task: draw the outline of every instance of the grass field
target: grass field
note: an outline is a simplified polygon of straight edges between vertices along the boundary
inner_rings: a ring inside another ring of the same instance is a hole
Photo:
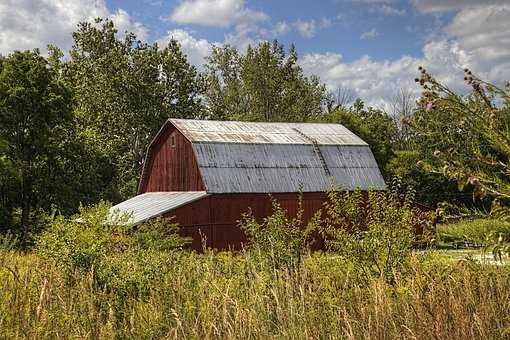
[[[211,251],[201,254],[169,247],[178,240],[165,239],[157,232],[162,225],[154,224],[136,230],[126,229],[107,230],[99,223],[89,227],[60,218],[29,253],[22,253],[11,248],[4,242],[0,249],[0,338],[61,339],[152,339],[156,338],[227,339],[397,339],[498,339],[510,337],[510,265],[477,259],[480,250],[453,250],[433,249],[405,252],[388,273],[375,270],[380,262],[368,262],[365,254],[355,253],[356,246],[350,252],[322,253],[303,253],[297,258],[288,259],[290,245],[282,243],[277,247],[256,247],[237,254]],[[439,232],[468,229],[472,226],[459,225],[440,226]],[[369,240],[386,248],[380,235]]]
[[[412,256],[406,270],[398,274],[392,282],[379,278],[366,279],[353,270],[351,265],[341,258],[318,254],[305,256],[301,266],[292,270],[272,268],[255,254],[234,255],[227,253],[197,255],[192,253],[164,254],[159,256],[161,271],[152,273],[135,266],[129,266],[130,274],[113,273],[109,283],[96,281],[95,270],[68,274],[33,254],[22,255],[14,252],[1,252],[0,257],[0,327],[4,338],[180,338],[275,338],[418,339],[500,338],[508,336],[510,324],[510,270],[505,266],[482,265],[472,261],[452,261],[437,253]]]

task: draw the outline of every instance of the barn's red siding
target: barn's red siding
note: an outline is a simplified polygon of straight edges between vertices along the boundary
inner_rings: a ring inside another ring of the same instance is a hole
[[[238,226],[238,222],[243,214],[250,209],[254,217],[259,220],[271,214],[271,197],[277,200],[290,216],[295,216],[298,209],[298,193],[278,193],[273,195],[265,194],[215,194],[169,212],[166,217],[175,216],[175,221],[180,224],[181,235],[189,236],[193,239],[191,247],[197,250],[201,250],[204,244],[208,247],[224,250],[228,249],[239,250],[247,241],[246,237]],[[304,222],[308,221],[321,206],[326,197],[326,193],[303,193]]]
[[[154,144],[149,152],[151,157],[147,160],[149,164],[146,167],[146,178],[142,178],[139,194],[146,192],[169,191],[200,191],[205,190],[195,158],[191,143],[174,127],[167,128]],[[172,146],[172,138],[176,142]]]
[[[240,250],[248,241],[238,224],[243,214],[251,210],[252,215],[259,221],[271,214],[271,197],[277,201],[287,212],[289,217],[295,217],[299,206],[297,193],[278,193],[274,194],[215,194],[191,203],[167,213],[164,217],[173,217],[180,227],[180,234],[192,238],[191,248],[199,251],[205,247],[223,250]],[[307,223],[321,207],[327,198],[327,193],[303,193],[303,222]],[[324,244],[319,236],[312,245],[312,249],[324,249]],[[424,213],[430,212],[429,208],[416,203],[413,207]],[[417,234],[421,234],[423,225],[415,226]]]

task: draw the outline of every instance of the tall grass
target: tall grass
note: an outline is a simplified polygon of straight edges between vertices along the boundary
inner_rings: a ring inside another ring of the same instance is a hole
[[[16,253],[9,239],[0,249],[0,337],[11,338],[102,339],[119,338],[265,339],[269,338],[318,339],[340,338],[347,339],[470,339],[474,338],[497,339],[510,336],[510,267],[481,265],[467,260],[454,263],[430,252],[420,255],[413,253],[411,246],[415,236],[411,231],[418,221],[410,206],[392,194],[370,193],[367,198],[358,193],[333,195],[322,216],[317,214],[302,233],[299,216],[290,219],[277,203],[272,215],[260,222],[246,215],[243,227],[253,241],[250,248],[237,254],[206,251],[203,255],[182,249],[183,241],[173,232],[176,226],[164,221],[154,221],[138,226],[104,224],[107,208],[104,204],[82,210],[81,215],[66,219],[58,216],[38,239],[34,251],[26,254]],[[325,235],[331,253],[309,253],[307,236],[317,231]],[[350,228],[348,234],[337,228]]]
[[[399,273],[392,285],[377,277],[367,282],[355,272],[352,265],[340,258],[325,254],[305,255],[302,266],[293,270],[281,269],[277,275],[272,275],[257,253],[247,252],[241,255],[207,253],[202,255],[186,252],[167,253],[165,260],[165,274],[148,283],[147,292],[140,294],[135,291],[121,292],[95,284],[94,269],[67,277],[56,267],[35,255],[21,255],[8,250],[0,254],[0,329],[4,338],[228,338],[235,339],[270,338],[423,339],[467,339],[478,338],[495,339],[509,336],[510,316],[510,271],[506,268],[481,265],[465,261],[454,264],[429,257],[424,258],[414,255],[406,272]]]

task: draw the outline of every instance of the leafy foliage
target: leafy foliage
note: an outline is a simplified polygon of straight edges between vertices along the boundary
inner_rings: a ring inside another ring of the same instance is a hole
[[[331,191],[325,204],[322,222],[319,228],[321,234],[324,238],[328,249],[337,253],[352,263],[357,270],[368,278],[374,275],[392,280],[395,274],[403,269],[411,254],[413,243],[416,239],[416,231],[423,228],[420,237],[428,237],[432,228],[432,216],[425,215],[411,206],[410,202],[391,192],[369,191],[366,195],[357,189],[354,193]]]
[[[249,213],[243,217],[240,223],[240,227],[247,235],[251,243],[251,248],[260,253],[265,257],[269,259],[269,264],[274,271],[282,267],[293,268],[300,265],[302,256],[309,250],[309,245],[315,240],[313,239],[316,226],[314,220],[310,221],[304,227],[302,201],[301,195],[299,199],[300,204],[296,216],[290,217],[277,201],[272,200],[272,214],[266,218],[260,223]]]
[[[3,180],[1,185],[6,191],[0,202],[6,217],[4,223],[12,223],[12,208],[21,207],[21,224],[27,234],[32,210],[39,207],[47,207],[53,202],[60,203],[59,199],[53,200],[50,194],[59,189],[53,178],[60,173],[63,165],[61,143],[72,120],[71,97],[69,89],[59,80],[56,72],[40,54],[36,51],[15,52],[3,60],[0,73],[0,175]],[[14,196],[11,191],[17,191],[18,195]]]
[[[170,40],[169,44],[160,48],[155,44],[151,45],[140,41],[131,33],[126,34],[124,39],[120,39],[112,21],[97,19],[95,25],[83,22],[73,34],[75,44],[70,52],[71,60],[64,64],[64,74],[66,79],[72,86],[76,103],[75,110],[82,137],[102,153],[104,160],[110,163],[114,170],[109,183],[109,194],[102,197],[117,200],[133,195],[136,191],[137,180],[147,145],[168,118],[189,118],[200,117],[202,110],[199,96],[202,91],[201,82],[195,68],[189,64],[178,43],[174,40]]]
[[[114,288],[123,293],[130,289],[137,291],[147,285],[142,282],[153,279],[162,273],[169,252],[183,247],[188,241],[177,235],[177,226],[166,220],[155,220],[136,226],[131,225],[126,223],[128,216],[118,216],[111,224],[106,223],[109,205],[104,202],[89,208],[81,208],[79,214],[69,218],[61,216],[55,218],[39,238],[36,247],[37,252],[41,257],[52,261],[70,278],[74,272],[84,272],[93,270],[95,274],[94,279],[99,285]]]
[[[461,189],[465,186],[472,186],[478,196],[490,195],[496,198],[507,200],[510,196],[508,159],[510,154],[510,136],[509,132],[510,112],[510,87],[503,89],[475,77],[469,69],[465,70],[465,78],[473,92],[467,97],[460,96],[438,81],[424,69],[420,68],[422,73],[420,78],[415,80],[423,86],[423,93],[420,103],[420,109],[408,123],[419,133],[418,138],[424,143],[428,143],[432,151],[422,164],[428,171],[440,173],[456,181]]]
[[[298,56],[293,45],[287,54],[282,45],[275,41],[273,43],[263,42],[254,47],[248,47],[246,54],[241,54],[232,46],[214,47],[206,65],[205,77],[207,84],[206,90],[204,94],[209,117],[213,119],[224,120],[269,121],[307,121],[312,120],[322,115],[322,108],[327,99],[326,90],[317,77],[306,77],[298,63]]]

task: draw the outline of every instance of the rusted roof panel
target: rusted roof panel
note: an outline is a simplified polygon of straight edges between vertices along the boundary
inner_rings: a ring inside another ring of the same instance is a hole
[[[357,187],[365,190],[371,187],[375,189],[385,189],[385,184],[369,146],[320,146],[319,148],[325,163],[322,163],[318,152],[312,144],[257,144],[213,143],[206,143],[193,143],[193,147],[204,183],[209,193],[237,193],[296,192],[302,184],[304,192],[316,192],[329,190],[333,184],[351,190]],[[326,170],[326,166],[329,172],[329,176]]]
[[[174,209],[202,198],[209,195],[204,191],[187,191],[185,192],[150,192],[139,195],[127,200],[112,207],[109,212],[108,221],[113,222],[117,221],[119,217],[126,214],[130,215],[127,221],[122,220],[122,222],[135,225],[143,222],[151,218],[154,218]]]
[[[171,123],[192,142],[230,143],[249,144],[303,144],[308,145],[312,144],[311,139],[316,141],[320,145],[368,145],[353,133],[343,126],[339,124],[305,123],[278,123],[256,122],[218,121],[198,120],[170,119]],[[303,134],[309,137],[307,139]]]

